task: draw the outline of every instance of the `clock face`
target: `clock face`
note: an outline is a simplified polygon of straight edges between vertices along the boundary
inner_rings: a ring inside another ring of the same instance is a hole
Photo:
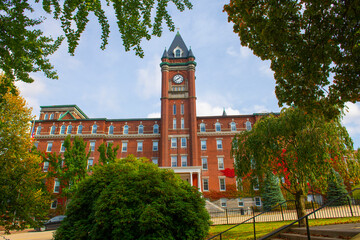
[[[182,75],[178,74],[173,77],[173,82],[178,84],[183,82],[184,79]]]

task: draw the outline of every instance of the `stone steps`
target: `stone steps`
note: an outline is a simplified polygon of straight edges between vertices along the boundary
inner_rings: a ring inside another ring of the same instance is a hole
[[[352,230],[350,230],[342,229],[344,230],[334,229],[325,229],[311,228],[310,230],[311,240],[339,240],[350,239],[356,235],[359,233]],[[297,228],[291,228],[291,230],[290,231],[281,233],[277,238],[272,238],[272,240],[286,239],[289,240],[306,240],[308,239],[307,235],[307,231],[306,228],[301,228],[295,227]]]

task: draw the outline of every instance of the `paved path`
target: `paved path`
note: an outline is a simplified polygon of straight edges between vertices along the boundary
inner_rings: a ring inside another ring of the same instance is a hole
[[[22,232],[16,232],[9,235],[3,235],[3,232],[0,232],[0,240],[51,240],[53,236],[54,231],[34,232],[36,231],[26,231]]]

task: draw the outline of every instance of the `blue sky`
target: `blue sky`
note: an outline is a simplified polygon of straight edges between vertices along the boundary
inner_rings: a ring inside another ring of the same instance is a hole
[[[90,117],[104,117],[110,119],[160,117],[160,92],[161,74],[159,66],[164,49],[169,47],[176,33],[165,29],[161,38],[154,38],[149,41],[144,40],[142,44],[145,54],[144,58],[137,57],[133,51],[125,52],[115,22],[115,17],[111,12],[111,8],[107,8],[109,15],[109,20],[112,25],[109,43],[105,51],[100,50],[101,36],[100,28],[95,18],[90,22],[82,37],[74,56],[68,55],[66,41],[50,59],[58,72],[59,80],[49,80],[41,73],[32,74],[36,81],[32,84],[18,83],[20,91],[33,109],[33,114],[39,116],[40,106],[53,105],[76,104]],[[193,9],[180,13],[170,4],[169,10],[180,33],[188,48],[191,47],[197,61],[196,75],[197,115],[221,115],[224,107],[228,114],[251,114],[257,112],[280,112],[274,91],[275,83],[272,72],[269,67],[270,63],[257,57],[247,48],[241,47],[239,37],[232,31],[232,24],[227,22],[227,15],[222,11],[223,7],[230,0],[195,0]],[[354,141],[354,148],[360,147],[360,104],[348,104],[349,110],[343,121]],[[55,37],[62,34],[60,25],[49,16],[41,26],[45,34]],[[36,9],[41,7],[37,4]]]

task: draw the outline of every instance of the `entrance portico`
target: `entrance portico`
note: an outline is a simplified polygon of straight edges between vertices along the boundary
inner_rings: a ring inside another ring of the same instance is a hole
[[[162,167],[160,168],[168,169],[172,169],[175,173],[179,175],[181,179],[188,182],[192,186],[193,186],[197,187],[200,192],[201,190],[201,171],[202,167],[200,166],[189,166],[187,167]]]

